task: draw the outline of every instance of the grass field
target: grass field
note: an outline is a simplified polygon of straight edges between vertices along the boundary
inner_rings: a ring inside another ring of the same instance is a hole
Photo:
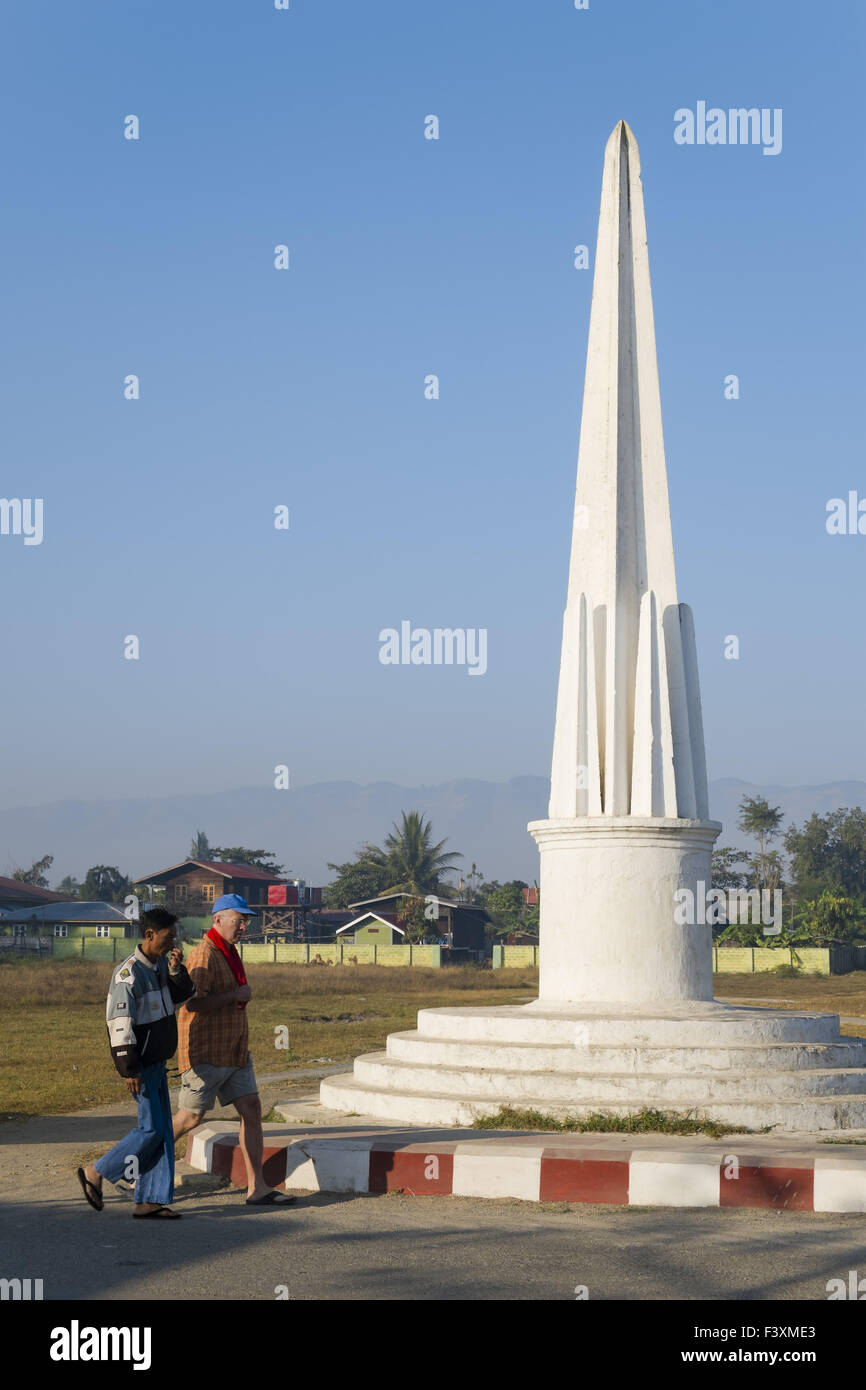
[[[520,969],[337,967],[251,965],[247,968],[253,996],[249,1009],[251,1049],[258,1074],[282,1072],[324,1061],[349,1063],[357,1054],[381,1049],[389,1032],[413,1028],[419,1007],[518,1004],[537,992],[537,970]],[[127,1094],[110,1058],[103,1012],[112,964],[71,960],[52,962],[2,962],[0,968],[0,1118],[71,1111],[111,1102]],[[785,979],[766,973],[717,975],[715,993],[743,1001],[771,999],[776,1007],[806,1009],[866,1017],[866,971],[837,977]],[[288,1049],[276,1047],[277,1029],[288,1029]],[[176,1062],[169,1062],[169,1081],[176,1080]],[[858,1026],[842,1026],[845,1033],[858,1035]]]
[[[419,1007],[518,1003],[537,992],[537,972],[530,969],[485,970],[470,968],[431,969],[369,966],[320,968],[306,966],[248,965],[247,972],[253,995],[249,1008],[250,1047],[259,1075],[300,1068],[325,1059],[349,1064],[357,1054],[381,1049],[388,1033],[414,1027]],[[3,962],[0,969],[0,1119],[18,1118],[30,1114],[62,1113],[108,1103],[127,1094],[111,1060],[103,1014],[112,964],[70,960],[53,962]],[[288,1048],[276,1048],[277,1029],[288,1029]],[[168,1064],[170,1083],[177,1080],[175,1060]]]
[[[816,977],[782,978],[767,972],[757,972],[753,974],[719,974],[714,976],[714,988],[716,996],[735,998],[745,1004],[754,1001],[772,1000],[774,1007],[813,1010],[866,1018],[866,971],[856,971],[845,975]],[[866,1030],[850,1025],[842,1025],[842,1032],[851,1035],[866,1034]]]

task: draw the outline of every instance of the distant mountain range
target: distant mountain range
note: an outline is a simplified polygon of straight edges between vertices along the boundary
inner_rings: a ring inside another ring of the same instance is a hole
[[[461,867],[468,871],[474,861],[487,879],[521,878],[531,883],[538,875],[538,850],[525,828],[528,821],[546,817],[549,783],[544,777],[523,776],[501,783],[465,779],[408,788],[388,781],[362,785],[350,782],[319,783],[285,791],[247,787],[221,793],[130,800],[66,801],[0,811],[0,875],[49,853],[55,856],[50,876],[52,886],[68,873],[82,879],[87,869],[96,864],[116,865],[133,879],[186,859],[193,832],[202,828],[213,845],[271,849],[288,871],[314,884],[324,884],[332,877],[326,863],[346,861],[363,842],[381,843],[402,810],[418,809],[431,819],[436,840],[447,839],[447,848],[463,852]],[[725,824],[717,845],[745,845],[750,842],[736,829],[739,802],[744,795],[762,795],[785,812],[785,825],[803,822],[813,811],[824,812],[844,806],[866,805],[866,782],[854,781],[812,786],[758,785],[728,777],[710,784],[711,816]]]

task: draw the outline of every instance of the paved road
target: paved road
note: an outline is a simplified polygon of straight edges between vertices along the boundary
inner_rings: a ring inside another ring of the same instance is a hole
[[[108,1148],[128,1127],[135,1108],[124,1101],[95,1111],[0,1125],[0,1222],[2,1226],[2,1277],[42,1278],[47,1299],[275,1299],[275,1288],[285,1285],[291,1299],[572,1300],[576,1285],[586,1285],[591,1300],[826,1299],[827,1280],[866,1272],[863,1217],[733,1210],[687,1211],[493,1202],[459,1198],[311,1194],[282,1212],[246,1210],[239,1192],[179,1197],[182,1223],[132,1225],[129,1200],[113,1196],[99,1215],[84,1203],[73,1170],[82,1152]]]
[[[286,1286],[290,1299],[571,1300],[577,1285],[586,1285],[591,1300],[801,1299],[826,1301],[826,1282],[856,1268],[866,1275],[862,1218],[733,1210],[689,1211],[529,1205],[516,1202],[483,1202],[472,1199],[317,1195],[299,1198],[297,1207],[281,1212],[249,1212],[237,1192],[181,1199],[182,1223],[131,1225],[131,1203],[118,1197],[99,1215],[83,1204],[73,1177],[42,1193],[22,1192],[20,1201],[3,1198],[3,1275],[43,1279],[46,1299],[274,1299],[277,1286]]]

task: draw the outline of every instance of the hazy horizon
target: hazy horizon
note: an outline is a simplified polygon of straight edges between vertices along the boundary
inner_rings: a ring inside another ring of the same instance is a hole
[[[326,863],[350,860],[363,842],[380,843],[404,810],[418,810],[430,819],[435,837],[463,855],[457,874],[468,871],[474,861],[487,879],[538,878],[538,849],[526,830],[527,821],[546,817],[549,778],[530,774],[500,782],[463,778],[412,786],[391,781],[314,783],[294,789],[293,797],[251,785],[214,793],[92,801],[70,800],[0,811],[0,875],[30,864],[48,852],[56,857],[47,877],[53,887],[69,873],[79,878],[95,863],[113,864],[134,879],[185,859],[194,832],[204,830],[212,845],[270,849],[287,872],[320,885],[332,879]],[[742,795],[764,795],[783,808],[785,826],[845,805],[866,805],[866,781],[838,781],[809,786],[758,784],[729,777],[710,783],[710,812],[724,826],[716,845],[746,846],[752,842],[735,828]]]

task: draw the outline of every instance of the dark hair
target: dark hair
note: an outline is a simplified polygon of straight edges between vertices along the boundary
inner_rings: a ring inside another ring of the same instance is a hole
[[[179,919],[176,915],[163,908],[159,907],[145,911],[141,914],[139,923],[144,934],[149,929],[155,932],[173,927]]]

